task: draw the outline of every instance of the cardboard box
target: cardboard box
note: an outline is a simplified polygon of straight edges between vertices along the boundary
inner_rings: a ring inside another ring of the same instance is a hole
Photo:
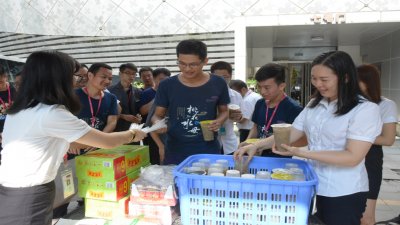
[[[100,218],[110,219],[118,217],[124,216],[129,213],[129,195],[116,202],[104,201],[100,200],[90,199],[85,199],[85,216],[87,217]]]
[[[130,195],[131,197],[130,201],[134,204],[143,204],[154,205],[175,206],[178,202],[178,198],[177,200],[173,191],[172,185],[168,185],[168,187],[163,194],[150,191],[151,192],[149,195],[149,189],[148,191],[147,187],[143,187],[143,190],[138,190],[135,184],[135,183],[131,184],[131,191]]]
[[[130,187],[128,184],[128,178],[129,177],[125,176],[116,181],[112,181],[98,180],[94,178],[78,178],[79,183],[78,184],[78,193],[79,197],[92,199],[112,201],[116,202],[124,197],[129,194]]]
[[[101,149],[97,151],[102,153],[109,154],[122,154],[125,156],[126,162],[127,171],[126,173],[128,174],[141,167],[146,165],[150,163],[149,152],[149,148],[148,146],[128,145],[124,145],[119,147],[111,149]]]
[[[138,218],[140,215],[140,221],[160,225],[171,225],[178,216],[179,216],[180,212],[180,208],[179,203],[176,205],[172,207],[168,206],[148,205],[134,204],[131,201],[129,204],[129,217],[132,218]]]
[[[111,181],[112,180],[117,180],[122,177],[126,176],[126,165],[125,156],[122,154],[108,154],[96,151],[75,157],[76,170],[76,174],[78,178],[89,178],[94,179]]]

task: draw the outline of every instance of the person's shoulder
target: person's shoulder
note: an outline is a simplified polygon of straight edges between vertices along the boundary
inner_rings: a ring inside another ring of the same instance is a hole
[[[212,73],[208,73],[210,74],[210,78],[213,82],[213,83],[217,82],[222,84],[227,85],[226,82],[225,78],[221,77],[223,76],[216,75]]]
[[[178,75],[174,75],[176,76],[171,76],[164,79],[159,83],[159,86],[162,85],[160,86],[165,85],[175,85],[178,80]]]
[[[104,95],[104,98],[111,99],[117,99],[116,95],[112,93],[105,91],[103,91]]]
[[[303,109],[302,108],[299,103],[292,99],[291,97],[287,96],[286,97],[284,100],[285,102],[285,106],[291,108],[299,108]]]
[[[111,85],[107,88],[110,92],[113,90],[117,87],[118,83],[116,83]]]
[[[259,106],[265,103],[265,99],[263,98],[261,98],[257,100],[256,105],[257,106]]]
[[[142,89],[138,88],[133,85],[130,86],[132,86],[132,90],[135,92],[139,92],[141,93],[144,91]]]
[[[381,103],[380,101],[378,105],[382,108],[393,107],[397,107],[396,103],[393,101],[387,98],[382,96],[381,99]]]
[[[83,88],[78,88],[74,90],[77,95],[80,96],[84,94],[86,95],[86,93],[81,89]]]

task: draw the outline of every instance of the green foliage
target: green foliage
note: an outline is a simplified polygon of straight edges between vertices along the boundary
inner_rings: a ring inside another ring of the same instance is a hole
[[[143,80],[137,80],[139,81],[134,81],[133,83],[133,87],[134,86],[138,88],[142,88],[144,85],[142,81]]]
[[[257,89],[257,83],[256,79],[252,78],[251,79],[247,79],[246,83],[248,86],[249,89],[251,87],[249,86],[254,86],[254,88],[255,92],[261,95]]]

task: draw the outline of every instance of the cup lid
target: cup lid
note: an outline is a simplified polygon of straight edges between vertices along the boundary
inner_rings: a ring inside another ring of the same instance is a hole
[[[241,173],[237,170],[229,170],[225,173],[229,174],[227,173],[232,174],[239,174]]]
[[[255,176],[256,175],[250,174],[244,174],[240,177],[244,178],[248,178],[252,179],[253,178],[254,180]]]
[[[230,109],[236,110],[240,109],[240,106],[239,106],[235,104],[229,104],[228,107]]]
[[[282,127],[283,128],[290,127],[293,125],[289,124],[274,124],[270,126],[273,127]]]
[[[211,176],[222,176],[223,178],[224,174],[222,173],[212,173]]]

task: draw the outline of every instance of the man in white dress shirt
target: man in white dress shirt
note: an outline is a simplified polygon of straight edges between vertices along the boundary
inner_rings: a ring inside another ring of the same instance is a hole
[[[246,140],[251,129],[252,127],[253,129],[254,124],[251,120],[255,106],[258,100],[262,98],[260,95],[255,92],[251,90],[248,90],[247,84],[244,82],[240,80],[232,80],[229,84],[230,88],[240,93],[243,98],[244,108],[247,109],[243,111],[243,123],[237,123],[237,126],[239,130],[240,134],[240,143],[245,141]]]
[[[222,147],[221,153],[227,155],[231,155],[237,150],[238,146],[238,141],[235,133],[234,132],[234,122],[240,123],[244,123],[245,121],[242,115],[241,111],[237,113],[233,113],[232,115],[235,119],[234,120],[228,119],[221,125],[219,133],[218,138]],[[228,85],[232,77],[232,67],[229,63],[222,61],[214,63],[211,67],[211,73],[216,74],[214,75],[219,75],[225,78]],[[231,103],[239,106],[242,111],[244,107],[242,96],[237,92],[229,88],[229,94]]]

